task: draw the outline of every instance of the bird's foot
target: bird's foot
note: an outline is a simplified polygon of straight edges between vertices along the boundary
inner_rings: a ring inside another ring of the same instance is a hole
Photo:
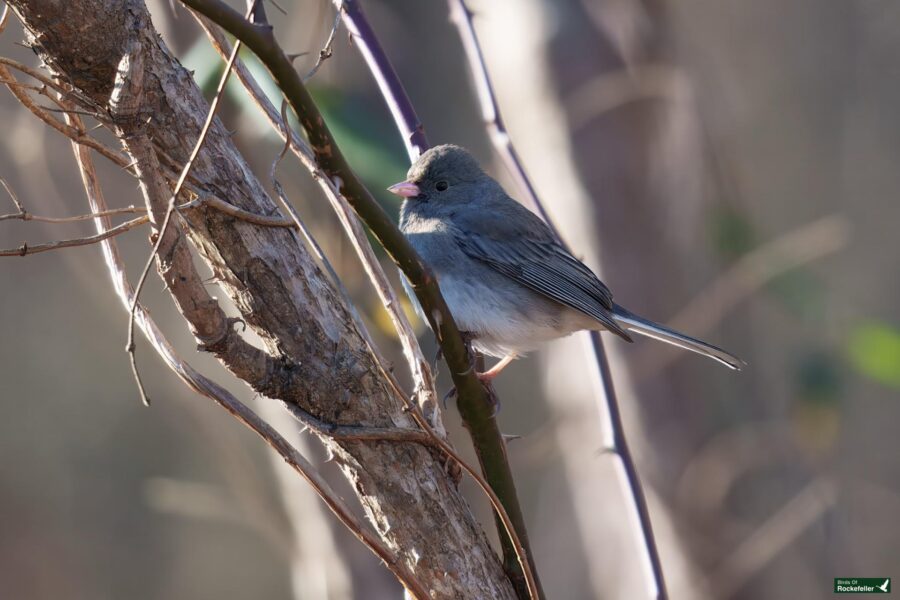
[[[499,375],[499,371],[494,371],[494,368],[484,372],[476,372],[475,374],[476,378],[484,384],[491,384],[494,379]]]
[[[445,411],[448,407],[448,401],[453,398],[457,397],[457,390],[454,385],[442,398],[442,404]]]

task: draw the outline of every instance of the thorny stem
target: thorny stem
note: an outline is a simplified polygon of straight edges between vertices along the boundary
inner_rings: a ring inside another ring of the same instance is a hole
[[[424,128],[404,87],[367,19],[359,0],[334,0],[334,4],[342,10],[343,17],[356,45],[373,75],[399,130],[411,161],[415,161],[429,146]],[[510,515],[527,553],[531,556],[524,518],[518,499],[506,451],[506,445],[495,418],[493,409],[485,410],[484,405],[476,405],[460,395],[457,405],[465,426],[469,432],[484,473]],[[500,538],[505,568],[520,597],[528,593],[528,588],[532,586],[539,595],[543,595],[533,561],[529,557],[530,569],[534,574],[535,582],[531,586],[519,563],[520,557],[511,539],[501,534]],[[498,529],[503,530],[503,524],[498,522]]]

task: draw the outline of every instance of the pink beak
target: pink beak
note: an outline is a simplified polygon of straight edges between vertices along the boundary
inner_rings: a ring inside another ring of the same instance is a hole
[[[387,191],[404,198],[408,198],[418,196],[422,190],[415,184],[407,181],[403,181],[387,188]]]

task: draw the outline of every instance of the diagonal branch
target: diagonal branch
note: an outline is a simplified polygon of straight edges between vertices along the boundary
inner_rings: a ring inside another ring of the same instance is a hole
[[[484,410],[484,405],[474,404],[460,396],[457,404],[465,426],[469,431],[485,476],[495,489],[505,508],[511,516],[523,548],[516,548],[520,543],[500,535],[505,567],[522,597],[527,593],[534,597],[542,595],[533,560],[528,559],[529,565],[524,570],[520,565],[523,552],[530,553],[523,513],[519,504],[514,481],[507,457],[505,442],[494,417],[493,411]],[[334,0],[334,4],[342,11],[345,23],[378,85],[404,141],[411,161],[415,161],[418,156],[428,148],[423,126],[404,87],[367,19],[359,0]],[[497,529],[504,528],[501,522]]]

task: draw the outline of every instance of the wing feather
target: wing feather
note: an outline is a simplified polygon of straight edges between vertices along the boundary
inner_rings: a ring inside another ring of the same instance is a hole
[[[502,222],[516,222],[521,225],[523,216],[528,227],[513,230],[507,225],[507,231],[486,231],[476,223],[458,223],[459,227],[454,237],[458,245],[467,255],[488,265],[509,278],[559,303],[580,311],[601,323],[609,330],[629,341],[630,337],[615,321],[612,315],[614,308],[611,292],[590,269],[569,253],[556,241],[543,222],[525,209],[516,204],[521,211],[509,216],[514,218]]]

